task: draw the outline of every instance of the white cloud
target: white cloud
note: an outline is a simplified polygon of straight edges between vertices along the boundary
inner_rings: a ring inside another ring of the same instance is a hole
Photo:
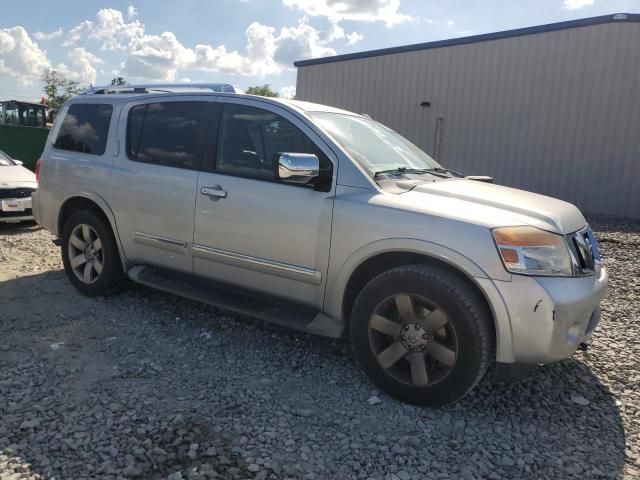
[[[131,3],[125,14],[118,10],[106,8],[98,10],[95,19],[82,21],[66,33],[62,47],[71,47],[67,61],[54,66],[60,73],[83,84],[95,83],[98,73],[110,72],[134,81],[145,80],[173,81],[196,72],[225,72],[233,75],[262,77],[280,74],[285,70],[293,68],[293,61],[306,58],[335,55],[336,51],[329,45],[338,39],[343,39],[351,45],[363,39],[357,31],[346,34],[336,21],[331,20],[332,29],[327,32],[320,31],[310,25],[307,16],[303,17],[296,26],[276,28],[256,22],[251,23],[245,31],[246,51],[229,50],[225,45],[198,44],[194,46],[186,46],[171,32],[148,34],[145,25],[137,19],[137,11]],[[0,68],[8,72],[10,60],[3,58],[15,50],[16,34],[20,37],[21,48],[31,51],[31,59],[21,66],[20,73],[10,74],[19,78],[24,75],[23,81],[32,81],[46,68],[51,68],[51,63],[22,27],[17,27],[0,37]],[[116,64],[97,69],[104,62],[90,51],[96,48],[122,52],[125,56]],[[38,32],[38,38],[47,39],[63,36],[64,32],[60,29],[50,33]],[[379,8],[385,9],[394,0],[378,0]],[[352,8],[347,15],[361,15],[362,11]],[[357,0],[350,3],[372,3],[365,0]],[[334,5],[335,0],[327,0],[327,4]],[[25,69],[33,72],[27,75]]]
[[[34,33],[34,38],[41,41],[46,41],[55,39],[63,35],[63,30],[62,28],[58,28],[57,30],[50,32],[52,33],[47,33],[39,31]]]
[[[0,73],[15,77],[18,84],[22,86],[29,85],[39,78],[40,74],[46,69],[50,67],[50,63],[44,51],[39,48],[36,42],[32,40],[26,30],[20,26],[16,26],[12,28],[0,29]]]
[[[334,49],[326,45],[326,41],[322,40],[320,32],[308,24],[306,18],[303,18],[297,27],[283,27],[278,36],[274,38],[276,48],[273,58],[279,63],[285,65],[291,65],[293,61],[306,58],[327,56],[337,54]]]
[[[289,85],[291,86],[286,86],[280,89],[280,96],[287,99],[291,99],[295,97],[296,91],[296,86],[294,85]]]
[[[568,10],[574,10],[582,8],[589,5],[593,5],[595,1],[596,0],[564,0],[563,5],[564,8]]]
[[[66,40],[62,45],[65,46],[72,46],[76,44],[83,38],[93,39],[102,42],[101,49],[108,50],[125,49],[131,40],[144,35],[144,26],[139,20],[134,20],[130,22],[126,22],[121,11],[113,9],[100,9],[97,14],[95,22],[88,20],[82,22],[68,32]]]
[[[406,21],[413,20],[411,16],[399,12],[400,4],[400,0],[282,0],[284,5],[297,8],[305,12],[305,14],[312,16],[323,16],[329,18],[332,22],[336,22],[346,20],[352,21],[375,22],[379,21],[384,23],[389,27]]]
[[[55,69],[66,78],[76,81],[83,85],[91,84],[95,84],[97,75],[97,71],[95,66],[104,63],[104,61],[82,47],[72,49],[68,56],[70,65],[60,64]]]
[[[357,32],[353,32],[347,35],[348,45],[353,45],[363,40],[364,36]]]

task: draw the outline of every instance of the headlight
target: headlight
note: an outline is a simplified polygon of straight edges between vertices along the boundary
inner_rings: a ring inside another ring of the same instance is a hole
[[[519,226],[497,228],[492,231],[498,250],[506,269],[512,273],[531,275],[562,276],[572,276],[573,272],[570,252],[563,236],[529,226]]]

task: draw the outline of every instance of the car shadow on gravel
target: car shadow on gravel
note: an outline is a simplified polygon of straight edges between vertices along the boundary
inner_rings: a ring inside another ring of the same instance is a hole
[[[347,437],[349,450],[361,442],[367,449],[382,434],[391,445],[392,457],[380,456],[379,462],[396,461],[390,459],[420,457],[435,461],[456,479],[466,465],[484,465],[486,479],[491,471],[501,478],[615,478],[622,473],[625,456],[625,436],[616,399],[589,366],[589,353],[579,353],[574,359],[541,368],[525,379],[504,385],[487,378],[459,404],[435,410],[402,404],[377,391],[354,364],[348,343],[302,334],[246,318],[233,317],[214,308],[136,285],[114,297],[91,299],[76,294],[60,270],[22,277],[0,283],[0,474],[24,473],[21,478],[114,478],[118,477],[159,479],[179,470],[188,478],[210,478],[214,469],[219,478],[252,478],[267,471],[261,478],[301,478],[305,467],[298,464],[307,431],[315,434],[312,443],[336,444],[341,435]],[[271,460],[269,465],[245,462],[245,450],[257,438]],[[331,474],[319,474],[316,478],[348,478],[339,464]],[[290,465],[278,456],[299,458]],[[414,445],[413,437],[427,446]],[[381,400],[370,404],[372,395]],[[329,460],[339,463],[341,456]]]
[[[8,222],[0,222],[0,237],[6,235],[12,235],[12,236],[25,234],[34,232],[43,229],[35,221],[27,221],[23,222],[12,223]]]

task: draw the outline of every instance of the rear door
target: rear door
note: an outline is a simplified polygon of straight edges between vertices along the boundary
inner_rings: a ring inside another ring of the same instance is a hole
[[[196,201],[194,244],[194,271],[198,275],[300,302],[321,309],[328,263],[335,182],[335,174],[322,190],[282,183],[275,179],[275,160],[278,152],[299,153],[314,153],[320,157],[322,167],[336,172],[334,154],[304,122],[283,108],[264,102],[219,96],[218,134],[212,148],[214,155],[199,177]]]
[[[189,273],[193,271],[191,251],[194,226],[194,207],[198,172],[202,164],[204,147],[203,134],[208,128],[210,110],[215,97],[182,97],[169,100],[157,98],[134,102],[123,108],[118,135],[119,143],[119,155],[114,165],[115,171],[111,202],[126,256],[132,263],[151,264]]]

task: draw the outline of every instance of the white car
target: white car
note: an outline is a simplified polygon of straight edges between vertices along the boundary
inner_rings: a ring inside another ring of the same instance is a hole
[[[18,222],[22,221],[33,220],[31,195],[37,188],[38,184],[35,174],[23,166],[21,161],[13,159],[5,153],[0,150],[0,222]]]

